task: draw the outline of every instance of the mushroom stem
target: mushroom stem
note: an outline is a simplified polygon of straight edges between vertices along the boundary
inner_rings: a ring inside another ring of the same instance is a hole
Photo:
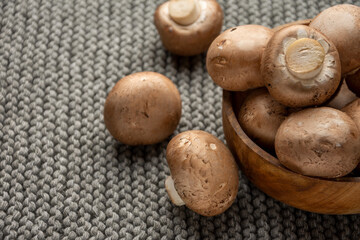
[[[199,0],[170,0],[169,3],[169,14],[172,20],[181,25],[189,25],[193,23],[197,20],[200,15],[200,11]]]
[[[325,57],[325,51],[322,45],[316,40],[309,38],[300,38],[289,45],[285,53],[286,65],[289,71],[295,76],[301,79],[308,79],[313,77],[317,75],[321,71],[322,67]]]
[[[185,204],[185,203],[181,198],[175,188],[174,183],[174,182],[171,176],[168,176],[165,181],[165,187],[167,191],[171,201],[172,201],[172,203],[178,206],[186,205]]]

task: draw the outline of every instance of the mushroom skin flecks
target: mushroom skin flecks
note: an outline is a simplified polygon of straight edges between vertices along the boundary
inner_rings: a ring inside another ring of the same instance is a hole
[[[353,170],[359,164],[360,158],[360,133],[354,121],[345,113],[339,110],[327,107],[320,107],[318,108],[310,108],[291,114],[280,126],[275,138],[275,148],[277,157],[282,164],[293,171],[304,175],[328,178],[333,178],[345,176]]]
[[[268,41],[273,36],[273,31],[266,27],[258,25],[244,25],[232,28],[231,28],[220,34],[211,44],[207,53],[206,64],[207,70],[212,79],[217,85],[226,90],[233,91],[243,91],[264,86],[264,82],[260,73],[260,67],[261,57]]]
[[[262,57],[261,72],[265,85],[268,89],[272,97],[284,105],[292,107],[302,107],[322,104],[331,97],[339,85],[341,78],[339,55],[335,47],[324,35],[309,27],[302,25],[294,25],[282,29],[274,33],[267,46]]]
[[[274,150],[274,146],[275,136],[278,129],[281,124],[290,113],[291,111],[290,109],[272,98],[268,92],[266,88],[260,88],[250,91],[244,100],[242,104],[239,112],[237,117],[240,124],[243,129],[248,136],[255,142],[260,146],[265,149],[272,152]]]
[[[175,85],[170,79],[161,74],[153,72],[137,72],[124,77],[117,82],[108,95],[104,107],[104,118],[105,126],[114,138],[124,144],[133,145],[144,145],[157,143],[168,137],[176,128],[180,120],[181,114],[181,99],[180,94]]]
[[[174,188],[173,190],[171,181],[167,180],[166,188],[171,200],[180,205],[184,202],[188,208],[204,216],[212,216],[220,214],[229,208],[236,198],[239,180],[238,169],[236,162],[228,148],[218,139],[214,136],[206,132],[198,130],[190,130],[179,134],[172,139],[167,146],[166,157],[170,170]],[[174,196],[175,190],[178,195]]]

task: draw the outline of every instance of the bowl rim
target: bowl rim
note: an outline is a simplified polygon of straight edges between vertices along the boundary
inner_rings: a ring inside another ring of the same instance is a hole
[[[291,174],[297,175],[301,177],[320,181],[339,182],[360,182],[360,177],[356,177],[346,176],[335,178],[326,178],[309,176],[300,174],[290,170],[282,165],[277,158],[272,155],[264,150],[249,138],[240,125],[238,121],[234,111],[233,100],[233,95],[236,94],[241,94],[241,93],[223,90],[223,106],[225,113],[225,115],[228,119],[231,126],[235,130],[236,134],[246,146],[253,150],[263,159],[275,167],[276,167]]]

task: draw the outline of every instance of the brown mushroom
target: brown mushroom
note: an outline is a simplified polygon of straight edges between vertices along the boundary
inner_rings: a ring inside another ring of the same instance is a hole
[[[342,111],[343,111],[347,114],[353,119],[359,130],[360,130],[360,100],[359,98],[346,105],[343,109],[342,107]],[[360,173],[360,162],[357,166],[356,170]]]
[[[330,99],[326,102],[325,106],[332,107],[337,109],[341,109],[342,108],[348,104],[353,101],[357,98],[355,94],[351,91],[349,89],[347,84],[345,80],[342,80],[337,90]]]
[[[208,72],[214,82],[224,89],[231,91],[243,91],[254,88],[260,87],[264,85],[260,72],[260,64],[263,51],[268,41],[273,34],[272,30],[266,27],[258,25],[244,25],[229,29],[218,36],[212,43],[207,53],[206,63]]]
[[[272,98],[268,92],[266,88],[260,88],[251,91],[244,100],[241,106],[240,110],[238,114],[238,120],[242,128],[249,137],[260,146],[265,149],[269,151],[273,151],[274,147],[275,136],[278,129],[280,125],[285,119],[289,112],[289,108],[283,105]]]
[[[275,148],[278,159],[286,167],[294,171],[304,175],[328,178],[334,178],[344,176],[351,172],[358,164],[360,160],[360,133],[354,121],[345,113],[337,109],[326,107],[321,107],[317,108],[309,108],[292,114],[283,122],[279,128],[275,138]]]
[[[263,53],[261,68],[261,73],[264,81],[271,95],[274,99],[287,106],[294,107],[302,107],[322,104],[332,96],[339,85],[341,77],[339,56],[334,45],[323,35],[319,32],[309,27],[302,25],[294,25],[282,29],[274,33]]]
[[[346,76],[345,75],[345,80],[349,89],[358,96],[360,96],[360,69],[353,73]]]
[[[273,28],[274,33],[275,32],[280,30],[286,27],[288,27],[294,25],[304,25],[308,26],[312,20],[313,19],[301,19],[303,20],[299,20],[292,22],[277,26],[278,27]]]
[[[185,205],[192,210],[204,216],[212,216],[220,214],[229,208],[234,201],[236,197],[238,189],[239,178],[237,165],[229,149],[218,139],[214,136],[206,132],[198,130],[191,130],[179,134],[172,139],[167,146],[166,155],[171,174],[165,182],[166,188],[172,202],[177,205]]]
[[[342,74],[348,73],[360,67],[360,7],[348,4],[339,4],[341,5],[336,5],[325,10],[318,14],[312,21],[309,26],[323,33],[329,40],[333,42],[339,53],[341,64],[341,70]]]
[[[179,92],[171,80],[161,74],[153,72],[139,72],[127,76],[119,80],[108,95],[104,107],[104,121],[107,128],[113,137],[124,144],[133,145],[142,145],[158,143],[168,137],[176,128],[179,122],[181,115],[181,100]]]
[[[354,121],[360,130],[360,100],[358,97],[357,99],[348,104],[344,107],[341,110],[349,115]]]
[[[164,46],[167,50],[177,55],[188,56],[199,54],[206,51],[212,42],[221,31],[223,18],[223,13],[219,4],[214,0],[170,0],[160,5],[155,12],[154,17],[154,22]]]

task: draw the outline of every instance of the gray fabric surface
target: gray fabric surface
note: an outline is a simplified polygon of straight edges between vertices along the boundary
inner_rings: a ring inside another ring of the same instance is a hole
[[[166,75],[177,85],[182,97],[183,112],[180,124],[174,134],[191,129],[200,129],[210,132],[224,141],[221,116],[221,89],[213,84],[206,71],[204,55],[187,58],[173,56],[164,50],[153,24],[153,12],[162,1],[141,0],[37,1],[4,1],[0,1],[0,239],[217,239],[360,239],[360,215],[332,216],[305,212],[285,205],[267,196],[241,176],[239,191],[235,202],[229,210],[219,216],[208,218],[197,215],[185,207],[175,207],[169,201],[164,186],[164,181],[169,172],[165,157],[165,150],[168,140],[152,146],[130,147],[114,141],[104,126],[102,111],[107,94],[117,81],[124,76],[139,71],[155,71]],[[225,16],[224,29],[243,24],[260,24],[270,27],[300,19],[313,18],[319,11],[342,1],[306,0],[268,1],[220,0]],[[359,5],[359,1],[345,1]]]

